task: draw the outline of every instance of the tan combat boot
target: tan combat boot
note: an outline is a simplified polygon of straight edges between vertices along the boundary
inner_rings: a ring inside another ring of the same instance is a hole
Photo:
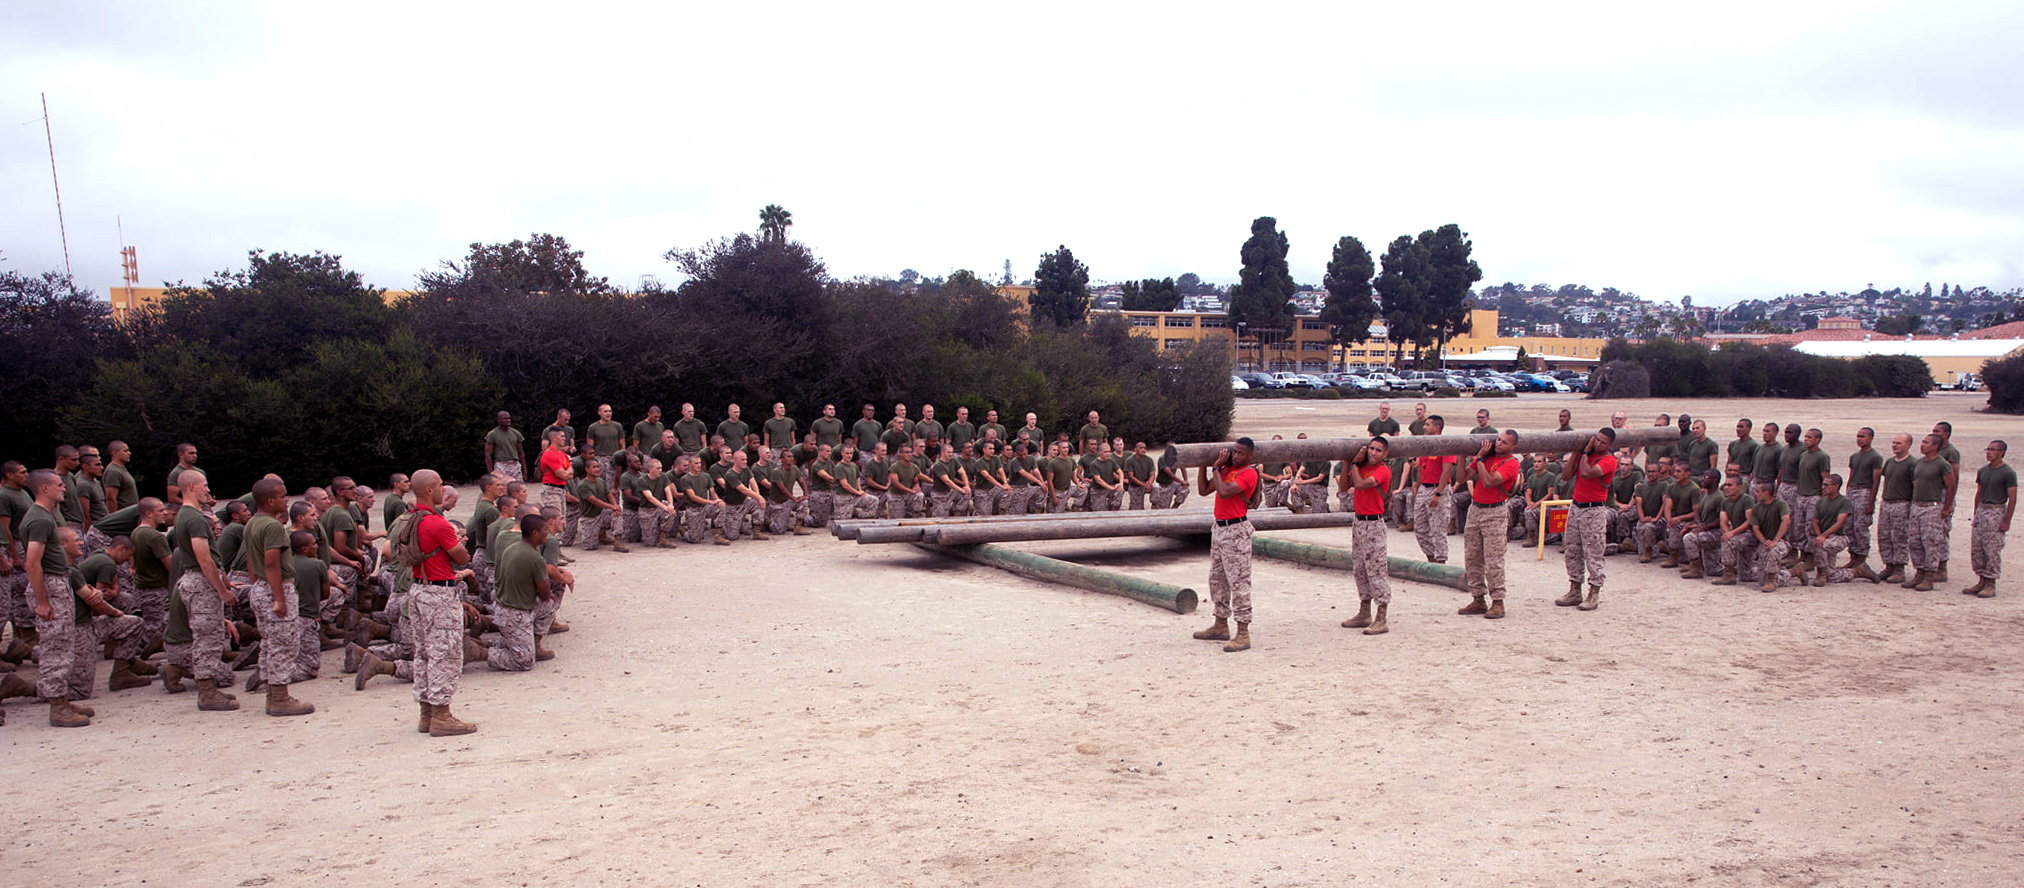
[[[435,705],[424,702],[419,703],[420,711],[417,732],[425,734],[429,733],[431,724],[435,713]]]
[[[1226,641],[1230,639],[1230,632],[1226,618],[1216,617],[1213,623],[1209,628],[1195,632],[1192,637],[1201,640]]]
[[[355,691],[361,691],[371,678],[382,675],[391,676],[396,674],[394,664],[367,653],[360,664],[355,677],[354,686]]]
[[[1586,611],[1591,611],[1596,610],[1599,606],[1599,600],[1600,586],[1596,585],[1589,585],[1585,599],[1577,606],[1579,610]]]
[[[232,711],[240,708],[236,697],[220,690],[214,680],[205,680],[199,679],[197,683],[199,711]]]
[[[365,649],[356,643],[346,645],[342,663],[342,671],[346,674],[352,674],[357,672],[366,654]]]
[[[153,677],[159,674],[160,669],[158,665],[144,658],[136,658],[128,661],[128,667],[133,674],[140,676]]]
[[[805,528],[803,520],[799,518],[796,518],[790,530],[791,535],[810,535],[812,532]]]
[[[463,662],[467,664],[486,660],[489,650],[487,646],[465,635],[463,646]]]
[[[1360,601],[1359,611],[1352,617],[1345,620],[1341,623],[1342,627],[1360,629],[1372,625],[1372,601],[1365,599]]]
[[[1948,581],[1948,560],[1942,560],[1937,571],[1931,579],[1935,582],[1944,582]]]
[[[1238,622],[1235,634],[1223,647],[1224,652],[1237,652],[1247,650],[1251,647],[1248,628],[1249,624],[1244,622]]]
[[[1564,607],[1581,605],[1583,600],[1580,582],[1570,581],[1570,587],[1568,592],[1555,600],[1554,605]]]
[[[1922,572],[1919,577],[1919,581],[1913,588],[1917,591],[1933,591],[1934,585],[1940,578],[1934,575]]]
[[[1738,584],[1737,571],[1733,566],[1725,569],[1722,575],[1718,578],[1712,581],[1712,585],[1725,586],[1732,586]]]
[[[549,635],[567,633],[570,629],[569,624],[559,619],[551,619],[551,624],[548,633]]]
[[[1505,617],[1505,603],[1503,599],[1498,599],[1491,602],[1487,611],[1484,615],[1486,619],[1501,619]]]
[[[1919,569],[1908,575],[1902,583],[1900,583],[1901,588],[1910,589],[1915,589],[1922,583],[1930,584],[1927,575],[1927,571]]]
[[[1486,600],[1483,596],[1472,596],[1471,602],[1457,611],[1458,615],[1474,615],[1487,613],[1489,609]]]
[[[1379,603],[1376,607],[1375,617],[1371,622],[1369,626],[1363,629],[1363,635],[1380,635],[1388,632],[1387,612],[1389,604]],[[1248,634],[1246,639],[1248,644]]]
[[[429,734],[433,737],[453,736],[474,733],[478,727],[475,723],[464,722],[454,717],[451,713],[449,704],[443,704],[436,707],[430,722]]]
[[[1676,551],[1668,548],[1664,550],[1665,554],[1665,561],[1660,565],[1664,568],[1678,568],[1680,564],[1680,554]]]
[[[1978,577],[1978,581],[1974,584],[1962,589],[1961,593],[1965,595],[1974,595],[1978,593],[1989,584],[1989,580]]]
[[[1879,582],[1897,583],[1905,579],[1904,572],[1905,564],[1896,564],[1886,563],[1884,573],[1879,577]]]
[[[541,639],[537,636],[535,644],[535,660],[538,662],[553,659],[555,655],[553,651],[542,646]]]
[[[268,684],[267,691],[266,713],[271,716],[279,717],[305,715],[316,712],[313,704],[294,698],[290,695],[286,684]]]
[[[17,674],[10,673],[0,678],[0,701],[14,697],[36,697],[37,693],[35,686]]]
[[[1866,579],[1875,584],[1880,582],[1879,576],[1864,562],[1857,562],[1852,568],[1854,575],[1859,578]]]
[[[52,727],[77,727],[88,726],[91,722],[90,718],[67,701],[54,700],[49,703],[49,722]]]
[[[152,684],[152,678],[136,674],[133,669],[133,662],[129,660],[116,660],[108,682],[108,691],[118,691],[131,688],[143,687]]]
[[[173,664],[164,664],[159,671],[165,694],[176,694],[185,692],[187,689],[183,686],[182,681],[186,674],[182,668]]]
[[[727,546],[731,545],[731,541],[727,538],[721,529],[716,529],[712,545]]]
[[[1698,579],[1706,577],[1702,564],[1698,561],[1689,565],[1681,574],[1681,579]]]
[[[1984,585],[1976,594],[1978,598],[1988,599],[1996,596],[1995,580],[1984,580]]]

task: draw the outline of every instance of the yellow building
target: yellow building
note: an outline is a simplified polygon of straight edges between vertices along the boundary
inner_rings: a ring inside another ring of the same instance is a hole
[[[1329,325],[1316,316],[1297,317],[1292,331],[1268,330],[1261,336],[1246,328],[1241,342],[1226,313],[1099,311],[1091,314],[1114,314],[1124,318],[1133,334],[1155,339],[1162,351],[1184,348],[1200,340],[1214,340],[1223,343],[1234,366],[1247,369],[1289,370],[1299,372],[1323,372],[1347,364],[1387,365],[1391,360],[1390,345],[1382,326],[1372,325],[1370,341],[1344,349],[1330,339]]]
[[[1465,365],[1474,362],[1502,363],[1512,360],[1521,348],[1531,365],[1542,369],[1591,367],[1597,364],[1607,340],[1599,338],[1524,336],[1507,337],[1498,335],[1499,312],[1495,310],[1473,310],[1471,314],[1470,330],[1449,341],[1443,356],[1446,363]]]
[[[131,313],[140,309],[156,305],[162,301],[169,288],[155,287],[132,287],[119,286],[110,289],[107,294],[114,320],[124,322]],[[414,291],[396,290],[384,290],[383,299],[389,306],[414,295]]]

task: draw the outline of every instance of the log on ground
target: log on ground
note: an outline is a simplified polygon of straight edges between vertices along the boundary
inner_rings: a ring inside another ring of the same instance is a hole
[[[1091,591],[1122,596],[1181,614],[1194,613],[1198,603],[1197,593],[1191,589],[1089,567],[1014,549],[987,544],[947,546],[921,544],[919,548],[949,555],[1035,579],[1057,583]]]

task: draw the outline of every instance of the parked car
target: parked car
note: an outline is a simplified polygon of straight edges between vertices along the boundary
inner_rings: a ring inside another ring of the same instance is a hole
[[[1402,377],[1389,371],[1380,370],[1369,374],[1368,378],[1381,382],[1390,390],[1403,390],[1408,388],[1407,381]]]
[[[1327,387],[1318,380],[1300,373],[1288,371],[1281,371],[1271,374],[1273,378],[1277,379],[1283,388],[1318,388]]]
[[[1267,389],[1279,389],[1285,387],[1284,383],[1270,375],[1256,372],[1248,372],[1246,373],[1238,374],[1238,378],[1244,381],[1252,388]]]
[[[1252,387],[1241,377],[1233,374],[1230,378],[1232,391],[1246,391]]]
[[[1371,377],[1348,374],[1343,374],[1342,380],[1337,383],[1336,388],[1351,388],[1361,391],[1380,391],[1385,390],[1389,387],[1381,380]]]
[[[1581,393],[1586,393],[1589,391],[1588,382],[1588,375],[1582,374],[1562,381],[1572,392]]]
[[[1524,374],[1536,383],[1539,391],[1565,393],[1571,390],[1559,380],[1549,375],[1541,373]]]

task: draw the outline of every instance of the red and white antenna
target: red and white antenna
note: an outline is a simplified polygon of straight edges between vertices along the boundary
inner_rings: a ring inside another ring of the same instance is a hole
[[[139,281],[137,266],[137,255],[134,247],[125,245],[123,233],[123,220],[116,215],[116,223],[119,227],[123,275],[125,286],[126,307],[130,310],[134,307],[134,289]]]

